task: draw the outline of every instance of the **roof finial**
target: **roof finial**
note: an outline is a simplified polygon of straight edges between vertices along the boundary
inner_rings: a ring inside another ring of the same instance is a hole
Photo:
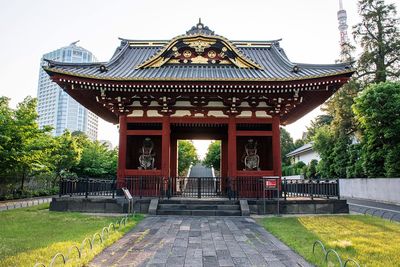
[[[339,0],[339,10],[343,10],[343,5],[342,0]]]
[[[185,33],[189,35],[194,34],[201,34],[210,35],[214,35],[214,32],[212,31],[206,26],[202,23],[201,18],[199,18],[198,23],[194,26],[188,31]]]
[[[199,18],[199,21],[197,25],[195,26],[199,29],[203,29],[204,28],[204,24],[201,22],[201,18]]]

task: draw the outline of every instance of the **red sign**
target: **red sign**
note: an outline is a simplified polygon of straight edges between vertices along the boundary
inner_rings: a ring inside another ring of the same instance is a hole
[[[277,183],[276,180],[266,180],[265,183],[265,187],[268,188],[275,188],[277,187]]]

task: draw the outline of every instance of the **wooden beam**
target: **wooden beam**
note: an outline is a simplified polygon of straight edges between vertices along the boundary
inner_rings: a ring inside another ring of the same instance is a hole
[[[255,136],[273,136],[273,131],[254,131],[248,130],[245,130],[241,131],[237,131],[237,136],[250,136],[248,137]]]
[[[128,136],[131,135],[137,135],[135,136],[142,135],[140,136],[154,135],[152,136],[162,135],[162,130],[127,130],[126,133]]]

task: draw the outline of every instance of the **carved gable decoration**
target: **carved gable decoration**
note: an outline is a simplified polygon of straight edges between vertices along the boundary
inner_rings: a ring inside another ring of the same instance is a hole
[[[137,67],[138,68],[156,68],[170,64],[180,64],[184,65],[193,64],[222,65],[233,65],[239,68],[249,68],[262,69],[259,65],[243,55],[237,48],[226,39],[220,36],[216,35],[206,27],[205,28],[200,21],[196,28],[194,27],[184,35],[173,39],[160,51],[155,55]]]

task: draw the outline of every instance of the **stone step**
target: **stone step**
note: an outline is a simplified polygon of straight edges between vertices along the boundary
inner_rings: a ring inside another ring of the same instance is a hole
[[[197,204],[159,204],[158,207],[159,210],[240,210],[240,205],[217,205]]]
[[[159,201],[159,204],[188,204],[211,205],[239,205],[239,201],[231,200],[203,200],[189,199],[191,200],[185,199],[179,200],[175,200],[169,199],[171,200],[165,199]]]
[[[239,210],[157,210],[157,215],[178,215],[197,216],[241,216],[241,211]]]

